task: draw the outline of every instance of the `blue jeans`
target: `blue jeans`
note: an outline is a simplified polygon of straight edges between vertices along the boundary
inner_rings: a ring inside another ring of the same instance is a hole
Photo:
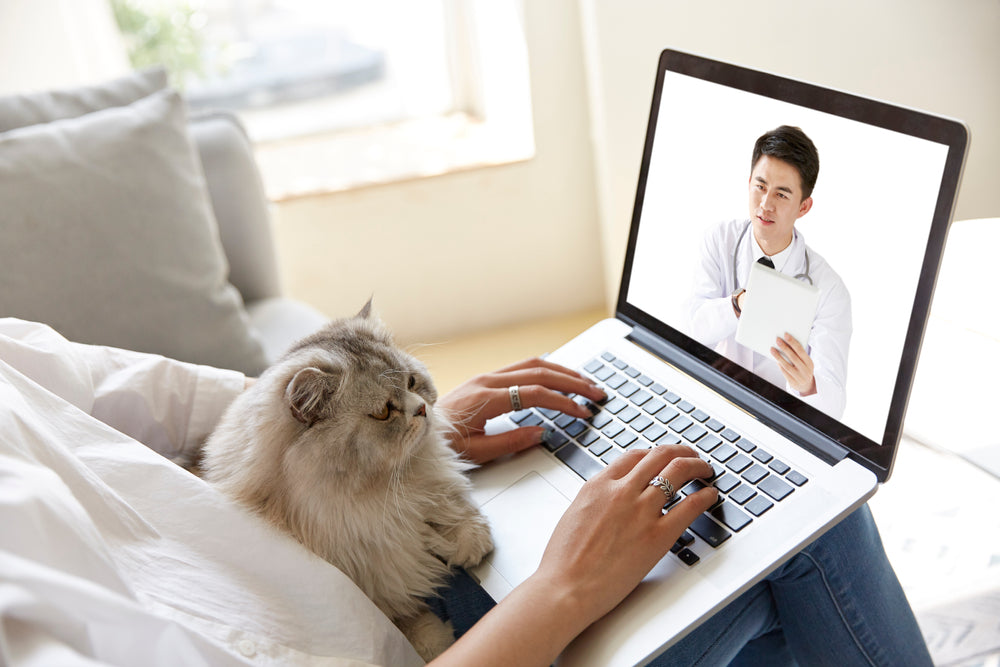
[[[867,506],[860,508],[685,637],[650,664],[658,667],[689,665],[711,666],[722,665],[754,666],[759,665],[849,666],[864,665],[919,667],[933,665],[923,637],[897,579],[887,559],[874,521]],[[492,606],[492,600],[469,576],[459,572],[442,599],[434,603],[436,613],[451,619],[458,637]]]

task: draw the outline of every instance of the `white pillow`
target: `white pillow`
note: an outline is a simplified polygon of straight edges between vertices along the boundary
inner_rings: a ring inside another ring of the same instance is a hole
[[[167,81],[166,71],[160,66],[132,72],[115,80],[91,86],[0,97],[0,132],[41,123],[80,116],[109,107],[127,105],[166,87]]]
[[[197,154],[187,134],[185,110],[178,94],[166,88],[125,106],[114,106],[80,116],[0,133],[0,314],[48,323],[71,340],[133,349],[257,374],[266,364],[261,344],[252,332],[238,291],[227,281],[228,269]]]

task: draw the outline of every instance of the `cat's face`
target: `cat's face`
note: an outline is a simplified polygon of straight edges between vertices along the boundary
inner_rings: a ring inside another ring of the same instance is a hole
[[[380,324],[367,316],[334,323],[298,347],[287,359],[301,366],[292,375],[284,393],[288,417],[299,422],[302,433],[293,448],[302,451],[291,454],[316,459],[312,463],[334,472],[356,474],[394,468],[416,453],[425,436],[436,427],[433,406],[438,396],[426,368],[415,358],[396,347]]]

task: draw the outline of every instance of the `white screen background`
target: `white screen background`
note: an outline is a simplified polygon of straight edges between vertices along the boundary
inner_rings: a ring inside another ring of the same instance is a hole
[[[881,443],[947,153],[947,146],[666,71],[627,300],[654,317],[687,334],[685,305],[705,229],[723,220],[748,218],[748,185],[752,148],[758,136],[782,124],[799,126],[816,144],[821,163],[812,210],[795,224],[812,249],[824,257],[843,280],[851,296],[853,320],[843,423],[874,441]]]

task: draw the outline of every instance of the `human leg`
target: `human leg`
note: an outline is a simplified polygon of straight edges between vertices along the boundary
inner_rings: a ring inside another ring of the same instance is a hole
[[[653,665],[710,665],[733,664],[742,666],[797,664],[808,665],[932,665],[917,623],[886,556],[869,509],[864,505],[668,650]]]

